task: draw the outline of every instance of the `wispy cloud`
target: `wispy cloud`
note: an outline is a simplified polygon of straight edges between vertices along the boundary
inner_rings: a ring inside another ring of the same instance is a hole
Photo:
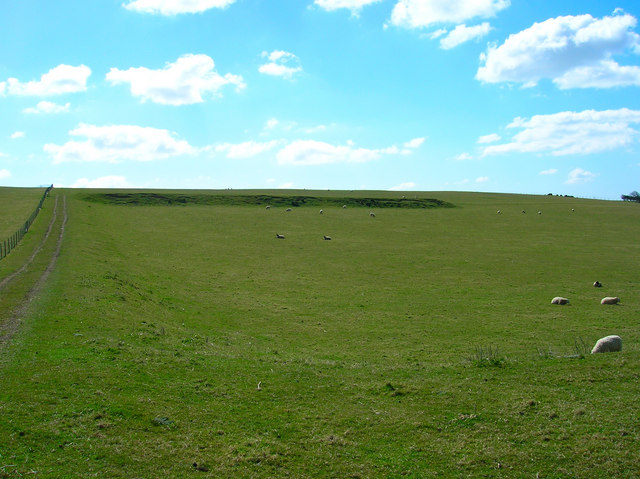
[[[144,162],[191,155],[195,154],[198,150],[185,141],[176,139],[169,131],[160,129],[130,125],[100,126],[83,124],[68,133],[72,136],[85,137],[84,141],[71,140],[62,145],[46,144],[43,149],[53,158],[54,164],[66,162],[99,162],[116,163],[127,160]]]
[[[86,91],[87,87],[87,80],[91,73],[91,69],[85,65],[73,66],[61,64],[41,76],[40,80],[34,80],[26,82],[22,82],[16,78],[10,78],[4,82],[0,82],[0,95],[34,96],[45,97]]]
[[[609,110],[601,111],[587,110],[580,112],[574,112],[570,111],[547,115],[536,115],[529,119],[517,118],[506,128],[515,129],[522,129],[507,143],[486,146],[482,156],[517,152],[524,153],[546,152],[556,156],[579,154],[589,154],[612,150],[630,145],[637,139],[638,131],[631,126],[640,122],[640,111],[623,108],[618,110]]]
[[[228,158],[237,159],[244,159],[253,157],[268,151],[276,147],[281,142],[274,140],[273,141],[263,142],[249,141],[237,144],[226,143],[216,146],[215,149],[218,152],[224,152]]]
[[[454,23],[459,24],[475,18],[487,18],[494,17],[497,13],[510,5],[510,0],[399,0],[393,9],[391,17],[391,24],[407,28],[421,28],[443,23]]]
[[[224,8],[234,3],[237,0],[129,0],[128,3],[123,4],[123,7],[129,10],[141,13],[158,14],[168,16],[187,13],[201,13],[207,10],[215,8]]]
[[[417,185],[413,182],[405,182],[390,188],[389,187],[389,191],[405,191],[414,189]]]
[[[332,11],[340,9],[346,9],[350,10],[355,16],[364,7],[381,1],[383,0],[314,0],[314,4],[318,6],[327,11]]]
[[[587,171],[581,168],[576,168],[570,172],[567,179],[565,183],[570,184],[587,183],[592,181],[598,176],[590,171]]]
[[[31,114],[47,114],[64,113],[69,112],[70,108],[70,102],[62,105],[47,101],[41,101],[34,107],[30,107],[23,110],[24,113]]]
[[[202,54],[187,54],[178,58],[175,62],[166,64],[163,69],[154,70],[144,67],[130,68],[124,71],[113,67],[105,77],[112,85],[129,84],[131,93],[135,97],[139,97],[143,101],[151,101],[155,103],[176,106],[199,103],[204,102],[203,95],[220,96],[220,90],[227,85],[235,85],[238,90],[244,88],[245,84],[241,76],[228,73],[223,76],[216,72],[214,61],[209,56]]]
[[[493,133],[494,134],[483,135],[485,136],[480,136],[477,141],[478,144],[484,144],[493,143],[498,141],[501,140],[501,136],[497,134]]]
[[[559,171],[556,169],[547,169],[549,170],[544,170],[539,173],[539,175],[544,175],[542,176],[549,175],[553,175],[557,173]]]
[[[21,131],[16,131],[10,135],[10,139],[20,139],[25,137],[25,132]]]
[[[131,188],[131,186],[127,180],[124,176],[106,176],[91,180],[85,178],[81,178],[75,181],[71,187],[74,188]]]
[[[294,75],[303,71],[297,56],[290,52],[275,50],[270,53],[266,52],[262,52],[262,57],[268,59],[268,63],[263,64],[258,69],[260,73],[268,75],[291,79]]]
[[[490,24],[487,21],[479,25],[468,27],[464,24],[458,25],[450,32],[445,37],[440,40],[440,45],[442,49],[450,49],[474,39],[478,39],[484,37],[490,32],[491,28]]]

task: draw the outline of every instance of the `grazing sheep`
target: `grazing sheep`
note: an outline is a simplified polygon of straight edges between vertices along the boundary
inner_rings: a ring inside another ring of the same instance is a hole
[[[321,209],[319,212],[319,214],[323,214],[323,210]]]
[[[375,213],[371,212],[369,214],[370,217],[375,217],[376,216]]]
[[[575,209],[572,208],[571,211],[574,212],[575,212]]]
[[[564,305],[569,303],[569,301],[567,298],[561,297],[554,297],[551,302],[551,304],[553,304]]]
[[[285,236],[280,234],[276,234],[276,238],[279,239],[285,239]]]
[[[606,305],[604,304],[610,305],[614,305],[620,302],[620,298],[618,297],[606,297],[601,300],[601,304]]]
[[[272,207],[269,205],[267,205],[266,208],[268,210]]]
[[[331,240],[331,237],[326,235],[323,236],[324,240]]]
[[[497,214],[501,214],[501,210],[497,210]]]
[[[292,208],[288,208],[287,207],[286,212],[291,212],[292,210]]]
[[[524,214],[527,212],[524,210],[522,210],[522,213]]]
[[[602,287],[602,285],[599,281],[595,281],[593,284],[594,287]]]
[[[612,352],[616,352],[621,351],[622,347],[622,341],[620,337],[616,335],[610,335],[605,337],[598,340],[592,350],[590,354],[599,353]]]
[[[543,214],[542,213],[539,209],[538,214],[539,215]]]
[[[347,205],[343,205],[342,208],[345,209],[347,208]]]

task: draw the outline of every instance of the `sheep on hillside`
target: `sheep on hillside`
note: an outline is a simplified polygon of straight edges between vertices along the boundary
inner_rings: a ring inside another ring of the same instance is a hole
[[[595,281],[593,284],[594,287],[602,287],[602,285],[599,281]]]
[[[497,214],[501,214],[501,210],[497,210]]]
[[[279,239],[285,239],[285,236],[281,234],[276,234],[276,238]]]
[[[319,214],[323,214],[323,210],[321,209],[320,208]]]
[[[269,205],[267,205],[266,208],[268,210],[272,207]]]
[[[610,335],[605,337],[598,340],[592,350],[590,354],[599,353],[612,352],[616,352],[621,351],[622,347],[622,341],[620,337],[616,335]]]
[[[601,300],[601,304],[604,305],[614,305],[619,303],[620,302],[620,298],[618,297],[606,297]]]
[[[331,237],[326,235],[323,236],[324,240],[331,240]]]
[[[553,304],[564,305],[569,303],[569,301],[567,298],[561,297],[554,297],[551,302],[551,304]]]
[[[376,216],[375,213],[371,212],[369,214],[370,217],[375,217]]]
[[[287,207],[286,212],[291,212],[292,210],[292,208],[288,208]]]
[[[538,214],[539,215],[543,214],[542,213],[539,209]]]

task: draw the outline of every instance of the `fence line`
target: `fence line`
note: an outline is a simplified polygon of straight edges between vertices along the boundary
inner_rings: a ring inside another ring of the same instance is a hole
[[[8,238],[0,242],[0,260],[6,257],[11,251],[14,248],[18,245],[20,241],[28,231],[30,227],[35,220],[46,198],[53,187],[53,184],[46,189],[41,198],[38,205],[30,216],[20,228]]]

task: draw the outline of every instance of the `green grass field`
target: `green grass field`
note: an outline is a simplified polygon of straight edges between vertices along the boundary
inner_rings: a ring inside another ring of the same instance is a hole
[[[0,241],[4,240],[16,231],[26,220],[33,212],[44,192],[45,188],[8,188],[0,187],[0,205],[2,205],[2,212],[0,215]]]
[[[23,244],[0,263],[0,280],[18,266],[22,257],[39,241],[51,216],[55,195],[67,197],[69,216],[62,252],[44,290],[32,302],[17,334],[0,351],[0,477],[60,478],[311,477],[354,478],[401,477],[634,478],[640,474],[640,418],[637,402],[640,392],[640,292],[638,288],[640,205],[552,196],[435,192],[226,191],[214,194],[237,197],[234,204],[190,204],[208,192],[180,192],[187,200],[177,206],[113,204],[104,197],[87,199],[88,190],[55,190]],[[422,208],[341,206],[330,198],[384,198],[399,203],[403,194],[413,202],[432,197],[456,206]],[[1,323],[45,262],[42,258],[8,291],[0,291]],[[316,197],[317,202],[285,212],[286,200],[268,209],[245,199],[256,194],[287,195]],[[622,353],[588,354],[597,338],[616,333],[624,340]],[[619,306],[601,306],[601,297],[620,296]],[[550,305],[552,297],[568,296],[570,306]]]

